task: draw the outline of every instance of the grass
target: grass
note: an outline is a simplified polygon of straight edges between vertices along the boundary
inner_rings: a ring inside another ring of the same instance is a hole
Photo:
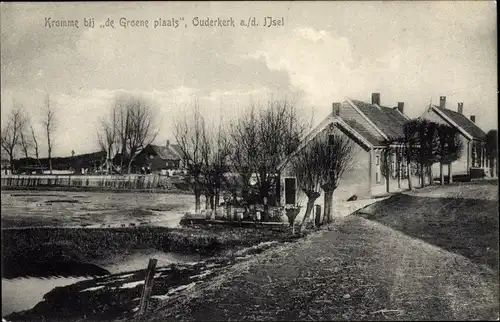
[[[387,199],[369,206],[357,212],[360,216],[377,222],[452,252],[460,254],[479,264],[486,264],[498,270],[498,252],[499,226],[497,186],[490,182],[483,184],[458,184],[450,186],[422,189],[410,193],[395,195]]]

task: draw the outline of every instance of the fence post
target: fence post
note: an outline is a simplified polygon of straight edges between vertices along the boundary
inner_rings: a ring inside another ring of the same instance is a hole
[[[140,302],[139,312],[137,313],[142,316],[145,312],[147,308],[147,303],[149,299],[152,289],[153,283],[153,279],[155,272],[157,261],[157,259],[152,258],[150,259],[149,260],[148,267],[146,273],[145,281],[143,290]]]

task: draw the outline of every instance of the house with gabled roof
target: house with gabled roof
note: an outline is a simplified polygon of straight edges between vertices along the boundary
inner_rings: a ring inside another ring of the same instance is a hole
[[[134,161],[134,167],[136,172],[140,171],[143,168],[147,169],[149,173],[164,173],[168,170],[180,170],[183,166],[183,153],[179,146],[175,144],[171,144],[169,140],[167,140],[165,146],[151,144],[147,145],[136,157]]]
[[[406,163],[401,155],[393,154],[390,161],[390,173],[386,179],[382,166],[384,150],[395,147],[390,141],[403,135],[403,126],[409,119],[404,113],[404,103],[400,101],[396,107],[389,107],[381,105],[380,98],[380,93],[373,93],[371,102],[348,98],[341,102],[333,103],[331,114],[307,135],[302,141],[297,150],[288,157],[279,167],[280,172],[279,199],[281,205],[303,203],[305,196],[299,189],[294,175],[290,165],[293,157],[313,139],[319,135],[328,135],[335,133],[347,136],[354,143],[355,163],[353,168],[343,174],[341,185],[334,194],[334,199],[345,200],[355,195],[359,198],[365,198],[384,194],[389,186],[389,191],[399,191],[408,188]],[[419,183],[417,175],[411,178],[414,187]],[[316,202],[322,203],[322,196]]]
[[[475,124],[476,119],[473,114],[469,118],[464,115],[464,102],[459,102],[456,111],[449,109],[446,105],[446,96],[440,96],[440,105],[432,105],[419,117],[442,124],[446,124],[457,129],[459,133],[464,147],[461,155],[459,159],[452,163],[452,176],[465,175],[473,177],[476,176],[482,176],[482,173],[487,173],[489,168],[488,159],[486,156],[486,133]],[[439,164],[433,165],[433,173],[439,173]]]

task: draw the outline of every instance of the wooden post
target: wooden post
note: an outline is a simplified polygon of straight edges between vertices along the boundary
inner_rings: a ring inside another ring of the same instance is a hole
[[[140,302],[139,312],[138,313],[139,315],[143,315],[146,311],[147,307],[147,303],[149,299],[152,289],[153,283],[153,279],[155,272],[157,261],[157,259],[152,258],[150,259],[149,260],[148,267],[146,273],[145,281],[143,290]]]

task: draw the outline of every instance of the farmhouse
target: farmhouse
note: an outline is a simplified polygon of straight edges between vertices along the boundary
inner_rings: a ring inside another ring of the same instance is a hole
[[[388,178],[382,168],[383,152],[390,147],[388,142],[392,139],[403,135],[403,126],[409,119],[404,113],[404,103],[400,102],[397,107],[388,107],[381,105],[379,93],[373,93],[371,103],[345,97],[344,102],[332,103],[332,113],[305,137],[297,150],[288,157],[280,166],[280,197],[281,205],[304,203],[308,199],[298,188],[295,176],[291,170],[290,161],[298,151],[304,147],[313,139],[319,135],[329,135],[335,132],[348,137],[353,142],[355,153],[355,165],[344,173],[340,185],[334,193],[334,200],[345,200],[354,195],[359,198],[368,197],[384,194],[388,187],[391,192],[408,188],[406,163],[401,153],[398,157],[395,153],[388,162],[390,168]],[[411,178],[414,187],[420,182],[416,176]],[[321,205],[323,197],[322,196],[316,201]]]
[[[170,143],[169,139],[164,146],[149,144],[137,155],[134,161],[134,168],[136,172],[140,171],[143,168],[152,173],[161,173],[166,174],[166,170],[177,170],[182,169],[183,164],[182,151],[178,145]]]
[[[486,133],[475,124],[476,120],[474,114],[467,118],[463,113],[463,102],[458,103],[457,111],[446,108],[446,96],[441,96],[439,106],[431,105],[420,117],[441,124],[446,124],[455,128],[459,131],[462,142],[464,147],[460,158],[456,161],[452,163],[452,176],[466,175],[472,177],[480,177],[486,175],[489,170],[488,158],[486,156]],[[435,164],[433,167],[433,173],[438,173],[439,165]]]

